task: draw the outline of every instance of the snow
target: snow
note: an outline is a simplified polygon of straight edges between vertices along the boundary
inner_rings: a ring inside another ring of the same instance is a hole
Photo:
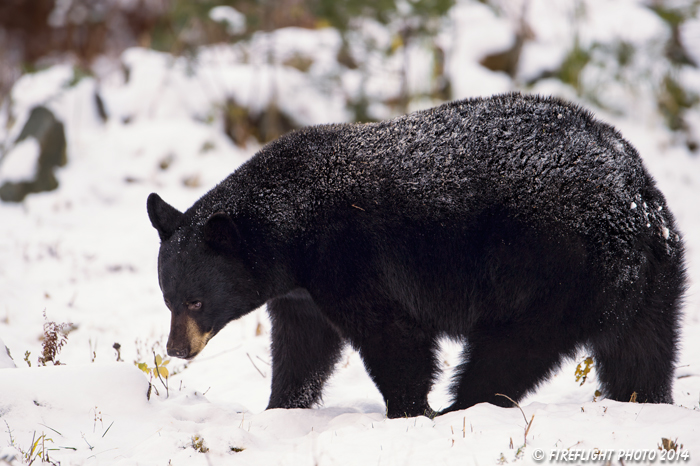
[[[356,71],[333,64],[341,43],[337,31],[287,29],[254,36],[247,44],[207,47],[193,62],[145,49],[130,49],[121,57],[129,76],[120,69],[71,85],[73,68],[61,65],[23,76],[12,91],[14,126],[0,125],[1,141],[14,141],[34,105],[47,105],[66,126],[69,164],[55,171],[60,184],[56,191],[31,195],[21,204],[0,203],[0,464],[22,464],[21,456],[42,433],[51,459],[66,464],[202,464],[300,465],[365,464],[396,465],[533,463],[533,452],[567,450],[657,450],[663,438],[678,440],[695,464],[700,451],[700,287],[700,159],[666,129],[644,87],[635,88],[636,102],[624,88],[606,92],[607,98],[626,111],[613,113],[584,102],[575,89],[554,79],[540,80],[528,92],[554,94],[579,102],[616,127],[636,146],[663,193],[684,237],[690,287],[687,294],[674,393],[675,405],[647,405],[595,399],[595,368],[583,385],[573,377],[577,360],[566,362],[554,377],[520,403],[524,412],[484,404],[435,418],[385,419],[381,396],[368,377],[356,352],[347,349],[325,391],[323,406],[312,410],[265,410],[270,384],[269,323],[263,308],[225,327],[193,362],[170,360],[168,390],[156,379],[148,401],[148,376],[133,365],[134,360],[153,366],[154,353],[163,356],[170,321],[157,282],[158,237],[146,216],[145,199],[153,191],[183,210],[256,152],[256,143],[241,150],[223,134],[220,105],[228,96],[259,111],[276,99],[280,107],[304,125],[348,120],[344,102],[363,90],[371,99],[395,97],[400,88],[401,61],[370,49],[367,39],[389,46],[392,35],[379,24],[368,20],[362,27],[366,35],[347,44],[371,69],[365,83]],[[537,39],[529,51],[526,46],[517,80],[482,68],[478,62],[483,56],[512,46],[515,25],[478,2],[458,1],[440,38],[455,98],[518,89],[518,81],[555,66],[572,44],[571,29],[561,26],[574,14],[559,2],[535,0],[528,11]],[[603,0],[586,2],[588,15],[578,25],[585,40],[630,40],[644,47],[669,33],[639,2],[622,1],[609,8]],[[65,366],[37,367],[44,309],[49,320],[75,324],[59,357]],[[428,400],[435,409],[448,405],[447,385],[461,350],[457,344],[445,341],[440,356],[444,371]],[[431,67],[431,56],[416,41],[409,52],[409,85],[416,91],[426,90],[424,71]],[[29,174],[29,155],[13,169],[11,159],[31,149],[31,141],[10,150],[0,165],[2,178]],[[313,59],[307,74],[283,63],[298,54]],[[700,111],[693,109],[688,120],[695,140],[700,140]],[[96,91],[103,100],[110,120],[102,122],[93,106]],[[392,110],[380,101],[373,114],[392,117]],[[205,454],[191,447],[197,435],[209,450]],[[433,104],[425,99],[411,103],[411,109]],[[688,82],[698,77],[691,71],[684,71]],[[123,362],[117,362],[116,341]],[[696,25],[682,33],[695,34]]]
[[[688,45],[687,50],[691,58],[696,64],[700,63],[700,18],[693,18],[686,22],[685,22],[681,28],[680,33],[683,43]]]
[[[211,9],[209,15],[212,20],[226,23],[227,27],[227,32],[230,34],[243,34],[246,29],[246,20],[245,16],[232,7],[228,6],[219,6]]]
[[[457,99],[501,93],[512,90],[512,83],[505,73],[495,72],[482,67],[477,63],[480,59],[490,54],[503,51],[511,47],[516,39],[512,28],[504,18],[499,18],[488,6],[478,3],[458,2],[451,12],[453,21],[462,26],[454,30],[449,53],[450,59],[447,66],[452,77],[452,87],[453,97]]]
[[[581,19],[586,26],[579,30],[581,40],[584,46],[597,42],[602,43],[608,43],[616,41],[623,41],[640,46],[645,46],[648,42],[658,40],[660,36],[667,36],[669,32],[662,19],[649,8],[642,3],[631,0],[624,0],[616,2],[611,2],[604,0],[588,0]],[[619,20],[624,17],[624,21]]]
[[[38,162],[41,149],[38,142],[35,138],[31,137],[21,141],[10,151],[4,157],[0,166],[0,182],[19,182],[32,180],[38,169]]]

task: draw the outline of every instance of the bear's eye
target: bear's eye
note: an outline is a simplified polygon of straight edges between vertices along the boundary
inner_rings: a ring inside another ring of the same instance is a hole
[[[203,304],[199,301],[194,301],[187,303],[187,306],[188,310],[192,311],[196,311],[201,309],[202,305]]]

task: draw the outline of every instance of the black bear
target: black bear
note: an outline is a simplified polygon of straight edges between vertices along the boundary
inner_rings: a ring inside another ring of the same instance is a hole
[[[323,387],[347,342],[359,352],[368,372],[384,398],[388,417],[434,415],[426,399],[437,373],[436,346],[441,336],[463,341],[465,350],[452,384],[453,403],[441,412],[467,408],[482,401],[509,407],[507,396],[517,401],[544,380],[566,358],[585,346],[594,356],[603,394],[615,400],[671,403],[681,301],[685,286],[682,241],[665,201],[634,148],[611,126],[595,120],[590,113],[558,99],[513,94],[454,102],[387,121],[367,124],[339,124],[304,128],[274,140],[182,214],[153,193],[147,203],[149,218],[160,235],[159,282],[172,319],[167,354],[192,359],[224,325],[266,303],[271,320],[272,387],[268,408],[308,408],[320,400]]]

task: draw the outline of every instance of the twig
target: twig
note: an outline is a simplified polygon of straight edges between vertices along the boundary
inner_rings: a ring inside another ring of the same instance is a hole
[[[12,436],[12,431],[9,425],[5,419],[3,419],[7,427],[7,433],[9,434],[10,440],[10,446],[13,446],[14,448],[14,440]]]
[[[504,394],[497,393],[494,395],[504,397],[511,401],[520,411],[526,423],[526,428],[524,434],[524,446],[527,446],[527,436],[531,426],[534,419],[534,413],[528,423],[528,421],[526,416],[523,410],[517,402],[508,396]]]
[[[151,389],[154,391],[155,391],[156,396],[160,396],[159,392],[156,385],[152,383],[153,377],[152,371],[150,374],[149,385],[149,394]],[[148,398],[150,401],[150,396]]]
[[[97,456],[98,455],[111,451],[119,450],[119,447],[115,447],[115,448],[105,450],[90,456],[86,459],[96,458]]]
[[[116,361],[118,362],[122,361],[121,354],[120,355],[121,345],[117,342],[116,341],[113,345],[113,349],[115,349],[117,356]]]
[[[81,436],[82,438],[88,446],[91,451],[92,451],[94,447],[87,441],[83,433],[81,431]]]
[[[89,345],[91,356],[91,362],[94,363],[96,358],[96,354],[97,340],[96,340],[94,348],[91,339],[89,339]]]
[[[266,378],[266,376],[255,364],[249,353],[246,353],[247,357],[248,357],[252,364],[255,368],[260,374],[263,378]]]
[[[62,438],[63,436],[60,432],[55,429],[54,429],[49,426],[42,423],[39,423],[39,425],[41,425],[47,428],[48,428],[53,431],[60,435]]]
[[[33,463],[36,458],[32,459],[33,454],[36,447],[37,442],[35,442],[36,431],[34,431],[29,452],[25,459],[29,461],[28,466],[29,466]]]
[[[525,446],[526,444],[526,439],[530,429],[534,420],[534,413],[531,418],[529,424],[528,422],[527,427],[524,434],[525,440]]]
[[[105,431],[102,436],[103,439],[107,433],[110,429],[114,423],[114,421],[112,421],[112,422]]]
[[[153,354],[154,356],[155,371],[158,377],[163,385],[166,389],[166,398],[170,397],[169,396],[169,388],[167,384],[164,381],[160,374],[160,371],[158,367],[157,358],[154,350]]]
[[[501,396],[506,398],[510,401],[519,409],[522,414],[525,421],[527,424],[527,418],[524,412],[518,403],[514,400],[508,396],[504,394],[497,393],[494,395],[499,396]]]
[[[268,362],[264,360],[258,356],[256,354],[256,358],[258,359],[265,364],[269,366],[270,366],[272,365]]]

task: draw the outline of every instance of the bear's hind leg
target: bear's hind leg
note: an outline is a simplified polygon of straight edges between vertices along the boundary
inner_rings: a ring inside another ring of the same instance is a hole
[[[324,384],[331,374],[340,356],[344,343],[341,337],[329,323],[305,290],[296,290],[286,295],[269,301],[267,305],[272,324],[271,334],[272,372],[271,395],[267,409],[280,408],[309,408],[321,399]]]
[[[602,334],[591,342],[595,360],[597,376],[605,396],[618,401],[629,402],[633,397],[633,392],[637,402],[658,403],[672,403],[672,385],[676,356],[677,329],[670,316],[660,313],[655,321],[639,321],[631,318],[623,328],[625,332],[612,330]]]
[[[388,418],[424,416],[433,417],[435,413],[428,404],[427,396],[433,384],[438,368],[436,357],[437,342],[435,336],[418,328],[414,323],[398,321],[383,323],[382,329],[371,333],[360,341],[359,351],[368,373],[383,396],[386,405]]]
[[[641,269],[639,281],[629,284],[625,294],[606,293],[607,305],[600,308],[608,310],[601,315],[615,317],[604,321],[589,341],[595,358],[597,375],[604,395],[614,400],[628,402],[634,397],[637,402],[658,403],[673,403],[672,388],[679,336],[680,308],[685,287],[685,275],[682,263],[681,245],[676,243],[672,251],[667,244],[662,248],[656,248],[655,254],[648,254],[645,268]]]
[[[558,365],[563,357],[572,354],[576,347],[574,341],[568,341],[562,336],[545,332],[535,325],[504,325],[499,327],[481,328],[469,337],[468,348],[464,352],[465,361],[458,366],[451,389],[454,399],[453,404],[441,412],[442,413],[468,408],[478,403],[485,402],[504,407],[512,407],[513,403],[505,397],[496,394],[506,395],[516,402],[549,376]]]

